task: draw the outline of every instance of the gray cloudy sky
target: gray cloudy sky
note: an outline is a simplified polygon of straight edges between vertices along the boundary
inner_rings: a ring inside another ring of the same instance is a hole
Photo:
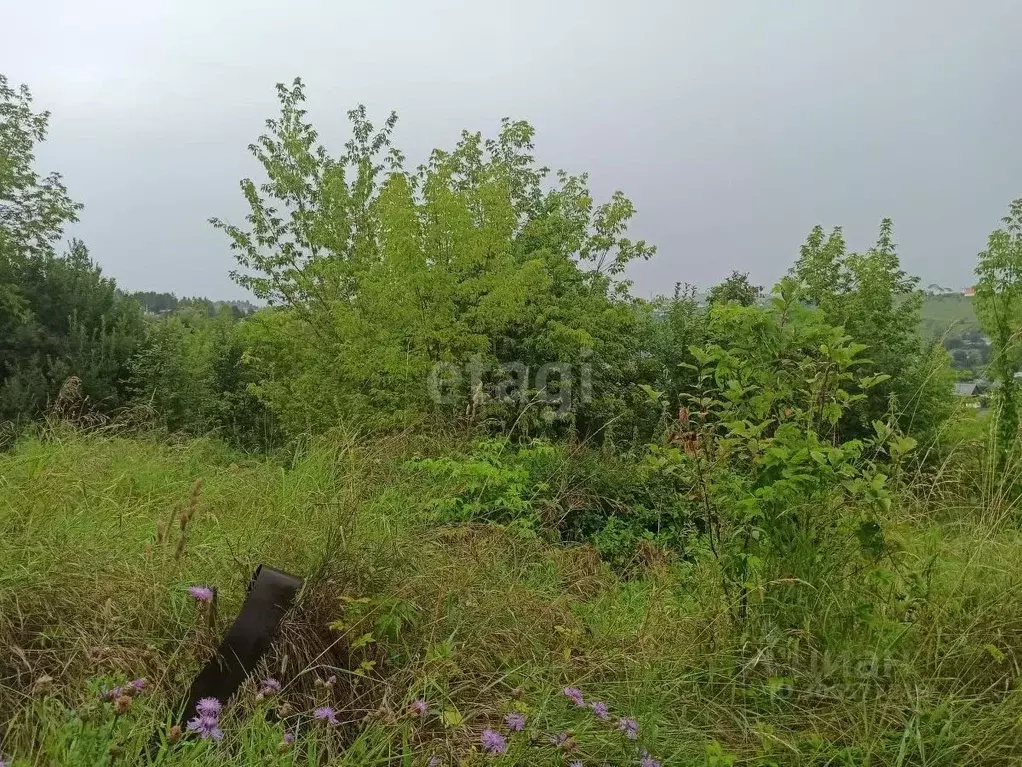
[[[53,111],[50,140],[38,154],[45,167],[60,170],[86,210],[74,233],[85,238],[98,262],[125,287],[243,298],[226,275],[233,263],[224,238],[204,222],[211,215],[240,219],[244,212],[236,180],[257,171],[245,149],[275,110],[274,83],[301,75],[307,83],[310,113],[328,147],[342,147],[347,109],[362,101],[381,119],[392,108],[401,114],[396,143],[416,162],[435,146],[449,146],[463,127],[491,133],[504,115],[529,119],[537,128],[538,157],[553,167],[590,172],[596,193],[623,189],[640,209],[632,232],[660,246],[656,259],[633,270],[638,294],[666,291],[678,280],[710,285],[736,267],[769,284],[788,267],[812,224],[843,225],[853,248],[868,245],[882,216],[892,216],[905,267],[929,281],[959,287],[969,282],[974,257],[1013,197],[1022,196],[1021,5],[1017,0],[843,0],[633,0],[519,0],[515,2],[396,0],[89,0],[0,2],[0,72],[33,88],[39,106]]]

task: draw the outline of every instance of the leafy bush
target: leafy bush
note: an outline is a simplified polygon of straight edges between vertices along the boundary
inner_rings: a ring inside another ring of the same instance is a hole
[[[828,324],[842,327],[852,340],[868,347],[863,358],[864,374],[888,376],[871,388],[855,407],[846,409],[841,426],[847,437],[862,437],[871,433],[873,421],[896,419],[900,430],[913,432],[929,443],[952,410],[952,380],[948,355],[920,335],[923,295],[917,290],[919,280],[901,269],[890,218],[882,221],[876,243],[863,253],[848,253],[840,227],[827,234],[817,225],[809,235],[791,271],[802,300],[821,310]]]
[[[891,504],[887,476],[865,451],[881,447],[877,440],[840,440],[838,427],[848,410],[864,399],[868,390],[884,381],[886,376],[855,377],[864,345],[853,343],[843,330],[824,323],[822,313],[799,304],[797,284],[785,281],[767,309],[730,304],[712,309],[710,326],[712,337],[730,339],[727,348],[717,343],[691,350],[698,363],[700,390],[691,396],[691,409],[683,408],[667,445],[651,444],[648,460],[657,470],[677,478],[699,500],[699,526],[713,557],[721,563],[725,589],[733,596],[739,620],[746,620],[752,598],[762,594],[768,582],[780,576],[816,583],[834,573],[834,568],[856,568],[862,560],[851,543],[858,541],[867,560],[885,552],[881,523]],[[902,454],[912,449],[916,441],[906,438],[893,443]],[[877,421],[877,435],[887,436],[890,427]],[[793,612],[784,621],[799,620]]]
[[[33,111],[31,94],[26,86],[16,89],[0,74],[0,326],[0,420],[19,421],[34,418],[55,401],[63,384],[72,377],[86,399],[84,406],[108,411],[127,403],[127,366],[142,337],[141,311],[136,303],[121,295],[113,281],[102,276],[83,243],[74,239],[65,254],[59,255],[54,247],[66,224],[76,221],[81,205],[72,201],[58,173],[41,176],[33,169],[35,145],[46,138],[49,115]]]
[[[503,362],[535,370],[545,363],[592,364],[594,392],[605,401],[627,385],[634,359],[629,328],[634,319],[622,273],[629,261],[651,257],[654,248],[624,235],[635,208],[620,192],[596,206],[585,175],[556,174],[537,165],[532,154],[534,130],[527,122],[506,120],[492,140],[466,131],[452,150],[435,150],[425,164],[411,171],[391,142],[396,115],[375,127],[362,106],[350,112],[353,137],[338,157],[318,145],[318,134],[306,118],[304,86],[297,79],[291,87],[279,85],[280,115],[251,149],[268,177],[267,183],[241,182],[250,211],[245,227],[214,219],[230,239],[240,267],[234,278],[273,306],[257,321],[264,337],[256,342],[252,360],[261,381],[256,390],[289,434],[321,432],[338,425],[378,428],[405,424],[430,411],[453,417],[469,404],[476,382],[462,380],[452,385],[449,400],[441,403],[425,384],[438,365],[462,371],[477,362],[497,371]],[[528,386],[511,412],[495,412],[508,426],[531,407]],[[567,418],[583,431],[594,428],[583,406]],[[552,432],[566,424],[546,422]]]
[[[226,307],[210,316],[203,307],[183,304],[176,311],[164,317],[147,321],[145,339],[132,361],[130,383],[134,398],[154,407],[164,427],[171,432],[185,432],[195,435],[216,434],[241,447],[266,449],[275,445],[276,437],[271,416],[253,392],[255,378],[246,362],[247,327]]]
[[[669,479],[650,473],[642,463],[627,456],[607,454],[578,445],[568,446],[537,439],[525,445],[515,445],[505,438],[475,441],[469,454],[411,461],[408,465],[444,482],[448,492],[430,504],[442,522],[490,522],[560,540],[591,543],[608,561],[622,567],[633,561],[645,546],[653,546],[669,556],[682,555],[692,530],[690,505],[683,502]]]

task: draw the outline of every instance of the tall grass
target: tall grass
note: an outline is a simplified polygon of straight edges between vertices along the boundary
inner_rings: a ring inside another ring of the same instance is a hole
[[[645,567],[614,572],[589,545],[562,545],[499,525],[437,524],[432,502],[455,491],[440,477],[406,469],[406,458],[435,448],[404,438],[372,443],[336,436],[312,442],[295,455],[275,460],[241,455],[210,439],[169,445],[142,439],[60,432],[24,441],[0,458],[0,750],[28,764],[142,763],[141,747],[156,731],[167,737],[171,710],[237,610],[254,567],[262,562],[303,576],[307,583],[263,671],[285,684],[273,705],[257,700],[254,680],[227,708],[223,743],[188,742],[160,754],[162,764],[379,764],[502,760],[506,764],[637,763],[644,749],[667,764],[902,765],[1007,765],[1022,759],[1018,679],[1022,660],[1022,545],[1009,492],[990,490],[990,509],[974,514],[947,489],[929,497],[930,509],[905,500],[889,568],[863,579],[836,577],[823,589],[780,579],[758,597],[765,614],[804,599],[802,624],[778,630],[778,621],[735,622],[711,557],[653,558]],[[641,724],[635,744],[558,692],[569,684]],[[478,734],[513,709],[528,714],[528,732],[512,736],[507,756],[483,757]],[[98,700],[98,686],[145,676],[150,687],[121,718]],[[218,587],[217,625],[213,629],[185,590],[196,583]],[[326,701],[338,709],[339,728],[317,728],[307,712]],[[429,702],[427,722],[405,713],[413,697]],[[578,746],[569,752],[546,739],[564,729]],[[282,733],[290,728],[301,736],[295,746],[281,750]]]

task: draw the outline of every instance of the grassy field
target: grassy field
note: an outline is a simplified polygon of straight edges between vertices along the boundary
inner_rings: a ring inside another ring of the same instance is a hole
[[[1022,760],[1022,694],[1016,689],[1022,660],[1022,539],[995,482],[983,491],[980,505],[961,503],[952,478],[927,488],[925,503],[907,494],[897,515],[897,551],[881,579],[836,573],[827,593],[780,580],[770,588],[805,590],[804,626],[779,633],[755,622],[736,623],[709,559],[657,557],[614,572],[589,546],[565,545],[501,526],[438,524],[432,501],[457,489],[408,467],[407,457],[435,452],[438,446],[401,438],[367,445],[337,437],[315,441],[288,460],[250,459],[208,439],[164,445],[152,440],[61,431],[21,442],[0,459],[0,749],[11,765],[142,764],[141,749],[156,731],[164,744],[155,760],[165,765],[460,764],[640,764],[703,765],[1005,765]],[[221,713],[222,740],[176,739],[168,716],[240,604],[251,571],[262,562],[302,575],[307,584],[265,668]],[[138,678],[146,679],[144,691],[118,703],[103,701],[102,690]],[[219,590],[215,617],[188,596],[187,589],[201,583]],[[487,755],[481,736],[488,727],[505,739],[506,753]],[[311,712],[326,704],[336,710],[337,725],[323,724]],[[258,696],[263,676],[281,681],[280,695]],[[524,731],[509,728],[508,713],[525,715]],[[586,704],[579,708],[562,690],[578,687]],[[425,701],[424,717],[408,705]]]
[[[949,335],[959,335],[964,332],[981,329],[973,304],[974,298],[958,294],[944,296],[924,296],[922,311],[922,331],[927,338]]]

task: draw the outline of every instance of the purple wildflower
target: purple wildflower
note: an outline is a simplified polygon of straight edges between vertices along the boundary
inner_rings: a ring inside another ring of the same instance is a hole
[[[428,704],[423,700],[418,698],[411,701],[408,708],[409,713],[414,716],[425,717],[428,712]]]
[[[660,762],[654,759],[646,752],[643,756],[640,762],[640,767],[660,767]]]
[[[609,711],[607,705],[603,702],[599,701],[590,702],[590,708],[596,717],[602,720],[607,720],[609,717]]]
[[[198,733],[201,739],[210,739],[217,741],[222,739],[223,733],[219,726],[218,720],[216,714],[206,714],[195,717],[187,723],[187,729],[192,732]]]
[[[290,732],[286,732],[283,737],[283,741],[286,745],[290,745],[294,743],[295,738],[294,734]]]
[[[583,707],[584,705],[583,695],[580,689],[573,687],[568,687],[563,690],[563,694],[571,700],[577,707]]]
[[[337,719],[335,710],[329,706],[324,706],[316,709],[314,712],[314,716],[328,724],[333,725],[337,725],[340,723]]]
[[[7,764],[1,755],[0,757],[0,767],[7,767]]]
[[[507,727],[510,731],[519,732],[524,730],[526,722],[526,716],[520,713],[510,713],[506,715],[504,720]]]
[[[428,760],[427,767],[440,767],[442,760],[437,756],[433,756]]]
[[[198,602],[207,604],[212,602],[214,597],[214,592],[211,588],[204,586],[193,586],[188,588],[188,594]]]
[[[279,693],[281,689],[281,685],[279,681],[274,678],[267,678],[262,681],[260,692],[263,696],[268,697]]]
[[[583,762],[580,760],[573,760],[573,761],[569,763],[569,767],[584,767]]]
[[[131,697],[143,691],[146,685],[146,679],[140,678],[122,686],[117,686],[112,689],[101,692],[101,696],[104,700],[112,702],[121,697]]]
[[[196,712],[201,716],[214,718],[218,716],[221,710],[222,706],[218,698],[208,697],[199,700],[195,708]]]
[[[503,754],[506,750],[506,742],[504,737],[498,732],[488,728],[482,732],[480,740],[483,748],[487,753],[496,754]]]
[[[625,734],[627,738],[633,740],[637,739],[638,735],[639,726],[635,719],[628,718],[619,718],[617,724],[618,728]]]
[[[567,732],[561,732],[554,735],[551,735],[548,740],[552,744],[560,746],[567,742],[569,740],[569,736]]]

